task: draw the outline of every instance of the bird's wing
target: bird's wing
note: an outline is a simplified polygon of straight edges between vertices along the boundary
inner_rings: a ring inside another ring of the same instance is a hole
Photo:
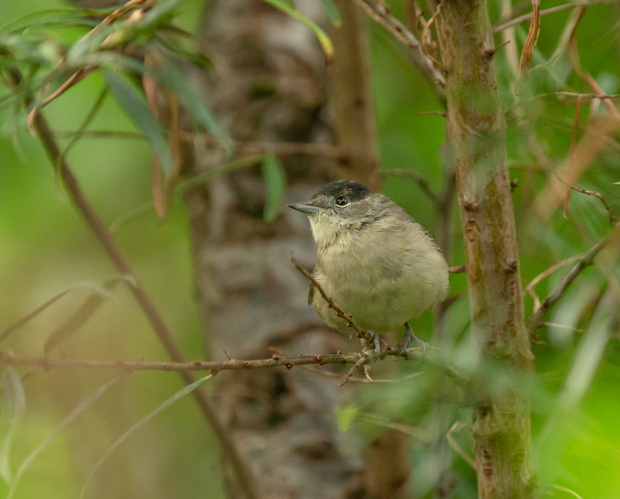
[[[313,301],[313,296],[315,291],[315,287],[313,283],[311,282],[310,281],[308,292],[308,297],[307,302],[308,300],[308,305],[312,305]]]

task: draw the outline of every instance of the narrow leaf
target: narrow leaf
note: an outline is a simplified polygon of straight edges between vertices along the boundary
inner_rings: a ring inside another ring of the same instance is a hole
[[[73,290],[83,288],[88,289],[107,298],[112,298],[112,294],[96,281],[83,281],[74,284],[59,293],[48,300],[40,306],[5,329],[0,336],[0,342],[2,341],[12,333],[48,308],[61,298]],[[126,276],[123,278],[133,285],[134,282],[130,276]]]
[[[125,378],[130,373],[125,373],[114,378],[103,385],[93,392],[68,415],[63,420],[51,433],[48,437],[31,452],[22,463],[16,474],[8,494],[7,499],[12,499],[15,493],[17,487],[23,475],[44,450],[49,446],[49,444],[90,407],[106,392],[119,381]]]
[[[282,0],[263,0],[267,3],[284,12],[293,18],[301,22],[309,28],[315,35],[319,41],[323,49],[326,56],[327,64],[332,60],[334,50],[332,42],[324,31],[304,15],[298,10],[292,7],[286,2]]]
[[[350,428],[353,421],[359,412],[359,408],[355,407],[356,406],[350,404],[342,408],[337,412],[336,417],[337,427],[340,432],[347,432]]]
[[[323,5],[328,16],[331,22],[336,26],[341,26],[341,18],[339,13],[337,9],[332,0],[320,0]]]
[[[86,299],[78,309],[67,319],[65,323],[52,332],[46,341],[44,347],[44,354],[48,355],[54,347],[70,337],[84,325],[87,321],[98,309],[105,300],[113,298],[112,291],[118,282],[123,281],[127,281],[133,284],[129,276],[121,276],[112,278],[104,282],[102,286],[97,285],[96,291]]]
[[[174,10],[187,0],[163,0],[148,11],[144,17],[136,26],[140,29],[155,27],[160,25],[167,21],[174,14]]]
[[[113,443],[97,462],[86,480],[81,492],[80,499],[84,498],[87,489],[95,474],[101,466],[116,449],[135,432],[164,410],[178,401],[186,395],[190,393],[206,380],[213,376],[210,374],[197,380],[179,391],[142,419],[135,424]]]
[[[153,71],[153,77],[157,78],[174,91],[179,100],[189,112],[195,123],[202,125],[218,140],[224,149],[228,157],[232,156],[233,149],[232,144],[232,140],[206,105],[204,97],[196,92],[187,84],[187,80],[179,68],[171,61],[167,59],[167,71],[164,73]]]
[[[560,405],[565,409],[572,409],[580,402],[590,385],[601,360],[615,321],[617,309],[617,303],[613,292],[608,289],[601,300],[583,337],[580,342],[576,355],[565,382],[564,388],[559,398]]]
[[[9,486],[12,482],[12,475],[10,465],[10,451],[13,443],[22,425],[25,416],[26,406],[25,394],[19,374],[14,370],[12,366],[8,366],[4,372],[2,379],[1,388],[2,392],[1,399],[1,414],[2,426],[5,430],[2,436],[2,444],[0,448],[0,475]]]
[[[272,154],[267,154],[264,159],[262,165],[262,173],[266,186],[266,200],[263,215],[265,222],[273,222],[277,217],[280,212],[284,196],[286,182],[286,178],[284,169],[276,156]]]
[[[160,125],[157,120],[148,109],[144,101],[135,88],[128,84],[124,79],[109,71],[104,71],[104,77],[109,88],[119,103],[129,115],[140,129],[148,138],[153,148],[154,152],[159,158],[166,173],[172,172],[173,168],[173,163],[170,155],[166,138],[164,133]]]

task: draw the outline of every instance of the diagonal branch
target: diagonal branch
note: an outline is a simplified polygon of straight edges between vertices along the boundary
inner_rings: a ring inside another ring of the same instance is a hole
[[[390,32],[400,42],[408,49],[414,63],[422,75],[432,87],[440,100],[445,102],[445,87],[446,83],[445,78],[441,71],[437,70],[429,57],[425,54],[419,41],[405,26],[402,22],[395,17],[391,15],[385,3],[379,3],[369,0],[352,0],[368,13],[370,17]]]
[[[48,123],[40,112],[35,111],[32,117],[32,125],[52,164],[57,166],[73,203],[97,238],[120,275],[135,275],[132,268],[104,223],[87,197],[62,154]],[[224,452],[231,464],[247,499],[258,499],[259,496],[255,489],[253,476],[239,455],[237,450],[211,405],[206,392],[200,387],[192,392],[203,415],[211,426]],[[169,355],[176,362],[185,362],[182,353],[147,292],[136,278],[135,285],[129,288]],[[12,84],[17,87],[23,77],[18,69],[12,67],[8,74]],[[181,371],[180,374],[187,386],[197,380],[190,371]],[[30,94],[25,101],[26,106],[32,105],[33,99]]]
[[[584,269],[592,265],[594,261],[594,259],[607,244],[614,230],[613,229],[608,232],[606,236],[589,250],[570,271],[565,278],[560,281],[552,291],[541,303],[529,320],[528,325],[528,331],[531,336],[541,324],[547,313],[562,297],[568,288]],[[613,227],[616,229],[617,225]]]

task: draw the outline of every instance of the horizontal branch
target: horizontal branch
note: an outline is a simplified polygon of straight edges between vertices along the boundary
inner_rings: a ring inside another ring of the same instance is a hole
[[[242,360],[232,359],[225,361],[202,361],[196,360],[188,362],[132,361],[108,360],[74,359],[50,359],[46,357],[23,357],[10,352],[0,350],[0,362],[12,365],[39,367],[45,370],[55,368],[75,368],[134,371],[174,371],[178,372],[195,371],[208,371],[214,373],[227,370],[244,370],[282,366],[289,369],[294,366],[309,365],[348,364],[356,364],[362,357],[364,353],[341,353],[311,356],[301,355],[294,357],[288,357],[275,354],[270,359]],[[381,353],[382,356],[401,356],[409,360],[422,356],[419,348],[408,348],[400,355],[397,347],[388,347],[386,351]]]
[[[616,4],[618,0],[592,0],[588,1],[585,1],[565,4],[540,11],[539,15],[542,16],[557,13],[565,10],[596,5],[609,4]],[[533,16],[533,12],[530,12],[503,23],[493,28],[493,33],[496,34],[517,24],[530,20]]]

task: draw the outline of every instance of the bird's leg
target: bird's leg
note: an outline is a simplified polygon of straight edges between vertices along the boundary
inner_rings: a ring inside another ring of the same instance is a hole
[[[383,351],[387,350],[387,343],[383,339],[379,337],[379,335],[370,330],[366,331],[373,336],[370,342],[366,341],[367,340],[361,338],[360,341],[363,347],[362,352],[365,353],[368,351],[369,347],[374,347],[374,352],[379,355]]]
[[[411,341],[414,341],[418,347],[419,347],[423,353],[429,345],[425,342],[417,338],[408,322],[405,322],[405,334],[402,340],[396,346],[399,351],[398,355],[402,355],[408,346]]]

